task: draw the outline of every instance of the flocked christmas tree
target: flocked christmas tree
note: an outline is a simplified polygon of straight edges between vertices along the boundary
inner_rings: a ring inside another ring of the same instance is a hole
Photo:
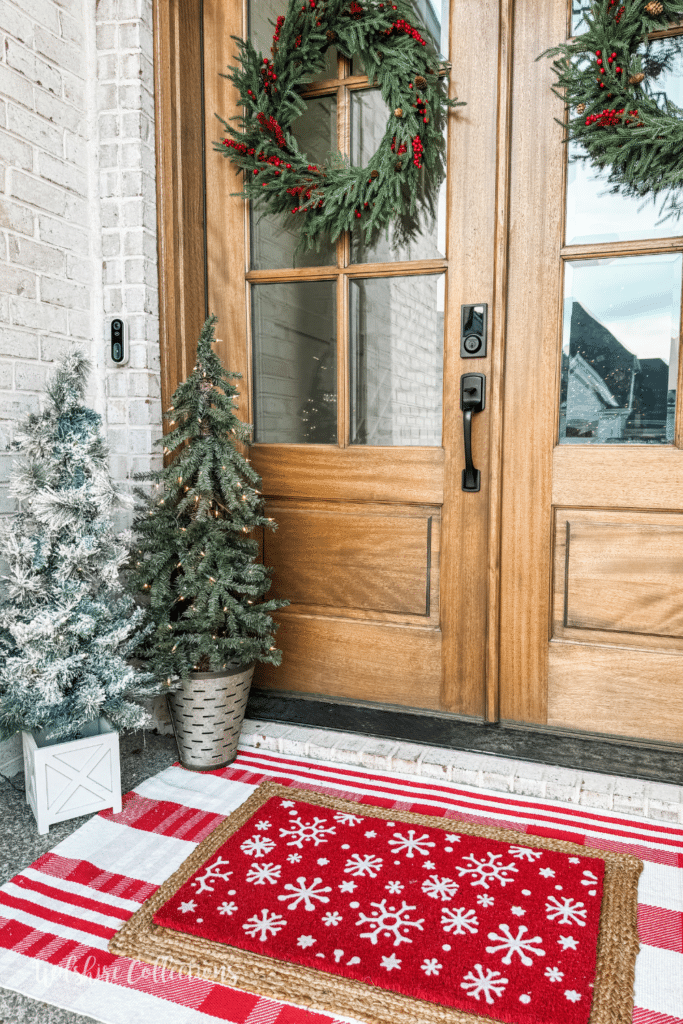
[[[270,569],[257,562],[258,544],[252,532],[259,527],[275,529],[275,522],[264,515],[258,475],[237,448],[250,440],[250,428],[236,416],[238,391],[233,381],[242,375],[225,370],[213,349],[215,316],[205,322],[198,343],[195,368],[187,380],[178,386],[165,417],[173,429],[164,438],[164,454],[177,453],[171,463],[151,477],[151,491],[138,490],[139,503],[133,527],[136,539],[131,580],[133,586],[149,598],[148,613],[155,629],[141,653],[168,683],[193,671],[219,671],[230,665],[248,665],[257,660],[279,665],[281,655],[274,645],[275,624],[269,614],[289,602],[263,599],[270,587]]]
[[[147,725],[150,716],[134,698],[154,693],[151,677],[138,672],[129,664],[128,657],[144,636],[143,615],[122,585],[119,573],[128,556],[128,545],[114,530],[113,515],[127,500],[112,483],[107,466],[107,449],[102,437],[100,416],[83,405],[89,364],[82,353],[74,350],[64,357],[48,384],[46,409],[40,414],[31,414],[20,426],[12,446],[15,456],[10,492],[21,502],[21,509],[0,536],[0,553],[9,567],[0,612],[0,738],[22,729],[40,729],[45,739],[73,739],[87,722],[103,714],[119,730]]]

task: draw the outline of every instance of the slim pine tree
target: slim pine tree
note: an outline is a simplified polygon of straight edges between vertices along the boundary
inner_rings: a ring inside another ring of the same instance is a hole
[[[140,654],[168,684],[192,671],[218,671],[229,665],[248,665],[257,660],[278,665],[282,657],[273,640],[276,625],[269,614],[289,602],[263,599],[270,587],[270,569],[257,562],[258,544],[251,534],[257,528],[275,529],[275,521],[264,516],[259,477],[236,446],[249,443],[251,429],[236,416],[238,390],[233,382],[242,375],[225,370],[213,349],[215,316],[205,322],[198,343],[196,363],[188,379],[179,385],[165,416],[173,430],[164,438],[164,453],[177,452],[171,464],[149,477],[151,489],[137,489],[138,503],[133,529],[136,539],[130,584],[148,598],[147,612],[155,628]]]
[[[6,589],[0,609],[0,738],[20,730],[41,729],[46,739],[74,739],[86,722],[102,714],[120,730],[149,724],[150,716],[133,698],[154,693],[151,676],[140,673],[129,664],[128,657],[144,636],[143,615],[122,585],[119,572],[129,556],[125,537],[115,534],[113,512],[127,502],[110,479],[99,415],[83,405],[89,364],[82,353],[75,350],[66,355],[47,385],[48,402],[43,413],[30,415],[20,427],[12,446],[16,455],[10,489],[22,506],[0,538],[0,553],[10,568],[4,578]]]

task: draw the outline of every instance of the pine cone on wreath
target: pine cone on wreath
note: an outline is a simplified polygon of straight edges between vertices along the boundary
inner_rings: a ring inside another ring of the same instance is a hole
[[[582,114],[585,112],[586,108],[586,104],[585,103],[581,103],[577,105],[576,109],[578,114]]]
[[[422,75],[418,75],[414,81],[415,86],[420,89],[424,89],[426,87],[427,83],[426,79]]]
[[[629,78],[629,84],[633,85],[642,83],[641,82],[645,79],[645,75],[641,72],[634,75]]]
[[[648,14],[654,17],[660,15],[663,11],[663,4],[658,0],[650,0],[645,6],[644,10]]]

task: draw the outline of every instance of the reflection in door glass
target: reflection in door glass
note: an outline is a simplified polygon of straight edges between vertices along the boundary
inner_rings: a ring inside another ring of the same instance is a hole
[[[412,0],[412,4],[415,14],[412,23],[418,26],[423,34],[429,36],[437,51],[442,57],[447,59],[449,51],[449,18],[450,0]],[[351,73],[355,75],[364,75],[366,72],[359,57],[354,55],[352,62]]]
[[[350,280],[350,358],[351,444],[379,446],[441,446],[445,276],[441,275],[418,276]]]
[[[250,207],[251,235],[251,269],[282,269],[298,267],[336,265],[336,247],[323,240],[318,248],[295,254],[300,235],[294,225],[289,229],[282,223],[282,216],[266,215]],[[313,162],[322,164],[337,147],[337,105],[335,96],[323,96],[308,102],[306,111],[292,123],[292,132],[300,147]]]
[[[353,229],[351,241],[352,262],[360,263],[439,258],[445,256],[446,210],[446,180],[441,187],[435,217],[423,216],[420,225],[420,232],[414,240],[407,245],[398,246],[394,241],[392,225],[378,234],[377,238],[366,246],[363,230]],[[386,130],[388,110],[378,89],[372,89],[353,92],[351,102],[351,164],[366,166],[376,151]]]
[[[572,0],[571,34],[574,36],[586,31],[587,27],[584,17],[585,14],[589,13],[594,0]]]
[[[606,173],[595,170],[587,160],[576,158],[585,151],[579,146],[570,146],[569,154],[567,193],[566,244],[576,244],[667,237],[683,234],[683,221],[668,219],[658,223],[661,200],[626,197],[620,194],[610,192]],[[666,99],[683,108],[683,36],[651,41],[647,54],[643,49],[643,66],[646,76],[643,86],[662,106]]]
[[[565,269],[565,286],[560,423],[560,443],[657,444],[673,443],[680,332],[680,310],[682,257],[679,253],[568,262]]]
[[[254,394],[254,438],[256,442],[334,444],[337,440],[337,390],[336,285],[334,281],[255,284],[252,289],[252,315]]]

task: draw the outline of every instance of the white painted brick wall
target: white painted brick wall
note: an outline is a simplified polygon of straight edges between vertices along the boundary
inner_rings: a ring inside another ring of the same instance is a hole
[[[86,350],[94,365],[87,401],[102,415],[111,450],[111,472],[120,482],[158,462],[151,443],[161,435],[155,175],[152,0],[0,0],[0,517],[13,509],[7,491],[10,460],[5,453],[17,421],[40,404],[51,363],[74,341]],[[125,319],[130,342],[130,362],[116,369],[107,360],[108,323],[115,315]],[[5,743],[0,750],[0,769],[13,763],[13,752]]]

